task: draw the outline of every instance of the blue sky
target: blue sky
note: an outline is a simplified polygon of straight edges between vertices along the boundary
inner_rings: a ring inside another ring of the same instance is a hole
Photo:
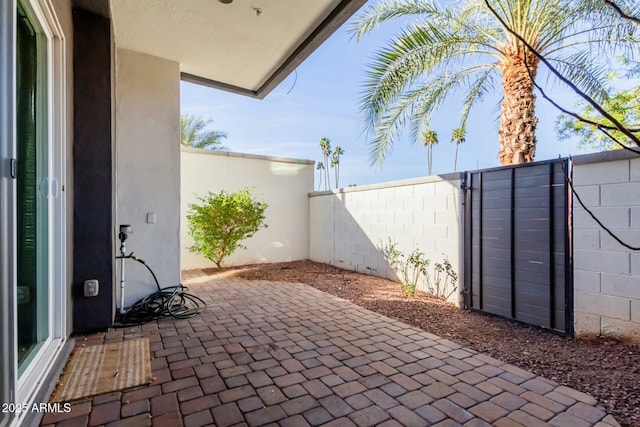
[[[333,146],[340,145],[345,151],[340,168],[340,186],[373,183],[425,176],[427,172],[426,149],[406,136],[398,140],[381,168],[370,166],[367,141],[358,107],[358,103],[367,65],[374,52],[398,30],[399,26],[390,23],[359,42],[353,41],[347,32],[348,22],[306,60],[300,67],[262,101],[218,90],[181,82],[181,112],[204,116],[213,120],[213,128],[227,132],[229,136],[225,143],[232,151],[321,161],[320,138],[329,137]],[[497,158],[498,106],[500,93],[472,109],[467,130],[467,142],[460,146],[458,171],[499,166]],[[576,142],[558,141],[553,127],[558,111],[539,95],[536,110],[538,119],[536,160],[555,158],[559,155],[582,154],[588,152],[577,148]],[[454,99],[447,101],[432,120],[432,128],[438,132],[440,143],[434,150],[433,169],[434,174],[453,172],[455,146],[450,141],[451,130],[458,126],[460,104]],[[570,108],[574,102],[572,95],[557,88],[553,92],[555,98]]]

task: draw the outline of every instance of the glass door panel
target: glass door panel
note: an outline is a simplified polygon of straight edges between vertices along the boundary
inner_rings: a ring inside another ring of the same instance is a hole
[[[49,336],[49,232],[50,204],[47,190],[49,171],[49,160],[46,112],[46,41],[36,20],[31,18],[22,7],[18,5],[17,24],[16,116],[17,120],[17,288],[18,365],[20,375],[41,345]]]

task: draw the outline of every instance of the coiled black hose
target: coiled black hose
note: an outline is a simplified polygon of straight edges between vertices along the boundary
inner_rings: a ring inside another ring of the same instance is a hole
[[[116,259],[122,259],[122,263],[127,259],[132,259],[144,265],[151,274],[158,289],[159,290],[141,299],[128,308],[118,321],[114,323],[114,327],[127,327],[141,325],[154,320],[170,317],[181,319],[188,319],[196,316],[206,309],[206,303],[200,298],[187,292],[188,288],[180,284],[176,286],[161,288],[154,272],[143,260],[132,254],[121,256],[117,256]]]

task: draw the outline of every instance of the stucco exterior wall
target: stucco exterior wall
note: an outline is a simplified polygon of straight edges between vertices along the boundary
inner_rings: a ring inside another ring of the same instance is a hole
[[[576,336],[588,338],[602,335],[640,342],[640,253],[626,248],[618,243],[603,229],[598,225],[578,203],[574,195],[574,294],[575,330]],[[640,247],[640,158],[630,156],[626,153],[618,152],[579,157],[574,160],[574,182],[575,190],[585,204],[605,226],[630,245]]]
[[[116,208],[114,238],[116,251],[120,245],[117,236],[119,224],[130,224],[133,228],[133,233],[127,243],[127,249],[146,261],[154,271],[162,286],[174,286],[180,282],[180,251],[179,241],[180,219],[180,161],[179,138],[180,97],[179,92],[180,73],[179,63],[119,48],[116,51],[115,96],[116,111],[115,166]],[[156,290],[153,280],[143,266],[129,260],[126,266],[126,307]],[[147,213],[156,213],[156,224],[147,223]],[[119,262],[114,266],[119,280]]]
[[[247,249],[240,249],[224,261],[227,266],[263,262],[278,262],[305,259],[309,258],[309,204],[307,194],[313,190],[314,165],[312,161],[276,158],[227,152],[181,148],[181,166],[182,174],[181,233],[182,269],[191,269],[215,267],[215,264],[198,254],[190,252],[186,249],[194,243],[188,232],[186,217],[189,205],[197,201],[196,196],[205,196],[209,192],[217,193],[223,190],[231,192],[248,186],[258,199],[267,202],[269,206],[265,212],[267,228],[259,230],[253,237],[243,242]]]
[[[434,264],[448,258],[457,274],[462,272],[461,240],[462,236],[462,213],[460,201],[460,179],[458,174],[399,181],[376,185],[347,188],[335,191],[310,193],[310,260],[331,264],[338,267],[397,280],[397,276],[383,255],[383,247],[389,243],[396,243],[399,250],[406,254],[418,247],[431,261],[431,273]],[[459,304],[461,285],[458,281],[458,290],[449,299]],[[419,288],[426,289],[426,283],[421,283]]]

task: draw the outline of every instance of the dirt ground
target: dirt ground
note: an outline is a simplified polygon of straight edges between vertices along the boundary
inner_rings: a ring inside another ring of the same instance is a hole
[[[640,346],[602,339],[591,341],[574,340],[503,319],[463,310],[419,291],[414,298],[407,298],[402,295],[399,284],[389,280],[344,270],[331,266],[308,261],[299,261],[288,263],[262,264],[231,268],[226,273],[248,279],[299,282],[340,297],[373,311],[418,327],[510,363],[594,396],[607,411],[614,415],[622,425],[640,426]]]

